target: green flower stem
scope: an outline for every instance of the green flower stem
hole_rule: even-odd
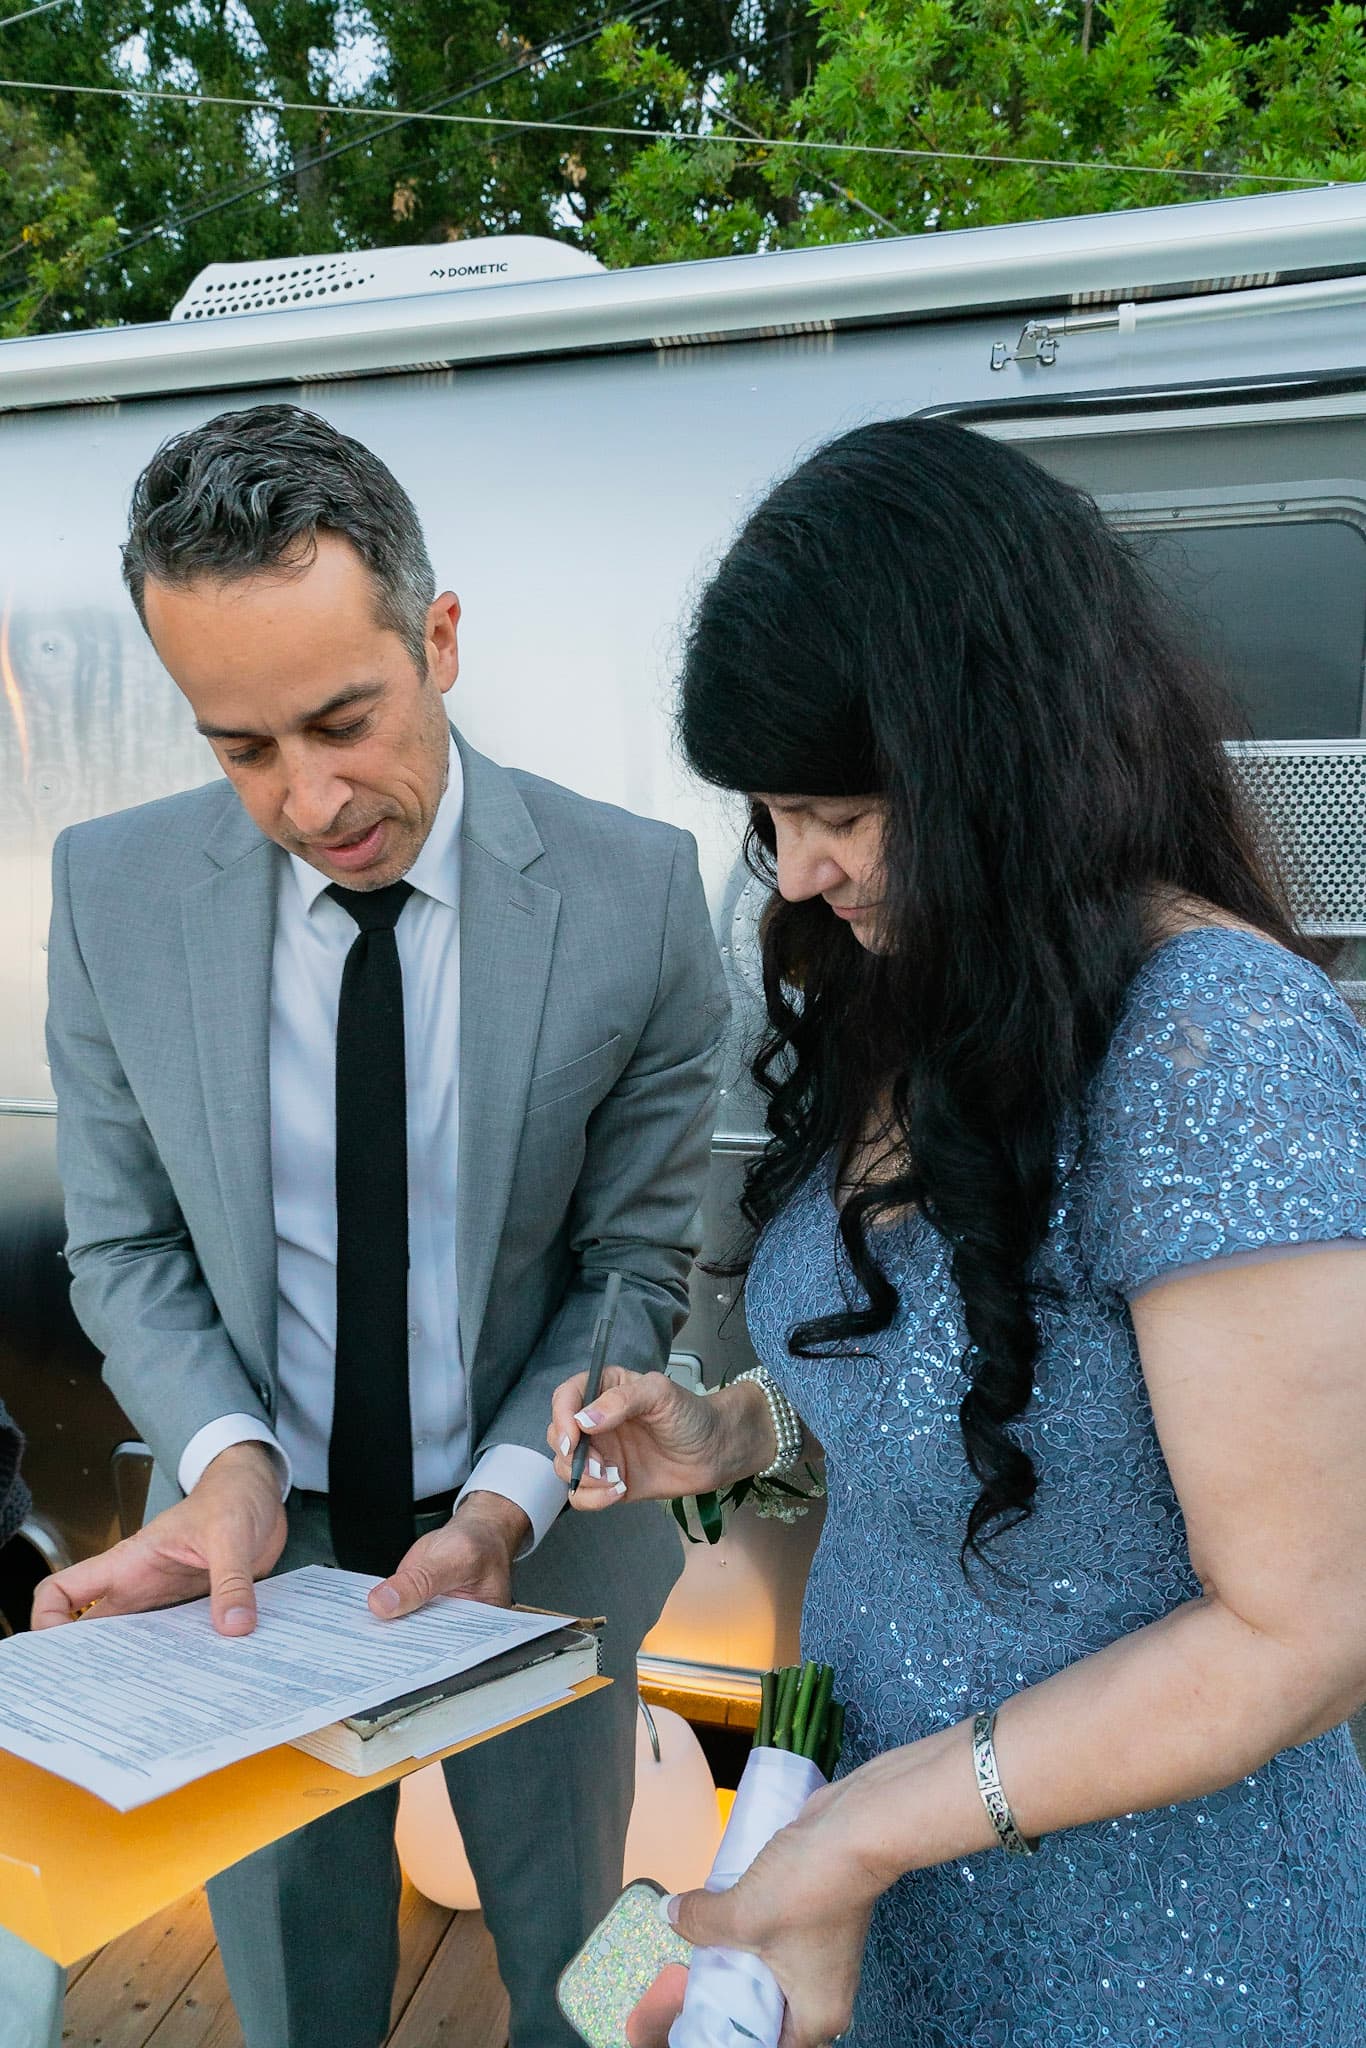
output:
[[[764,1674],[761,1680],[761,1704],[760,1717],[754,1744],[759,1747],[771,1746],[774,1726],[774,1712],[778,1681],[777,1674],[771,1671]]]
[[[772,1746],[781,1749],[790,1749],[792,1728],[792,1709],[795,1702],[797,1672],[794,1667],[787,1667],[779,1674],[774,1720]]]
[[[842,1754],[844,1735],[845,1709],[842,1703],[832,1702],[823,1752],[818,1765],[827,1780],[832,1780]]]
[[[802,1667],[796,1702],[793,1713],[791,1748],[795,1754],[806,1755],[805,1742],[809,1718],[818,1683],[819,1673],[817,1665],[809,1659]]]
[[[802,1747],[802,1755],[816,1762],[824,1753],[827,1739],[834,1681],[834,1671],[831,1665],[822,1665],[819,1669],[819,1676]]]
[[[839,1760],[843,1743],[844,1707],[833,1699],[834,1667],[809,1661],[799,1666],[788,1666],[762,1674],[760,1712],[754,1738],[755,1748],[769,1747],[801,1755],[815,1764],[829,1780]]]

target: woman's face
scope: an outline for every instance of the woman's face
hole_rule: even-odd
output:
[[[876,797],[813,797],[756,793],[750,800],[767,811],[773,824],[778,891],[789,903],[822,897],[833,915],[848,923],[860,944],[875,952],[882,885],[883,799]]]

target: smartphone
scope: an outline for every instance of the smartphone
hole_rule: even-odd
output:
[[[669,1923],[660,1908],[667,1891],[653,1880],[642,1878],[629,1884],[558,1979],[557,2000],[564,2017],[591,2048],[626,2048],[625,2022],[629,2014],[663,1968],[672,1963],[688,1964],[692,1947]]]

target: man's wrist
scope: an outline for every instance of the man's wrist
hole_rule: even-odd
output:
[[[254,1439],[235,1442],[226,1446],[214,1455],[204,1469],[197,1484],[201,1484],[211,1472],[221,1477],[234,1472],[243,1473],[259,1472],[270,1484],[275,1491],[279,1491],[279,1466],[270,1446],[263,1441]]]
[[[508,1497],[495,1492],[475,1489],[465,1494],[456,1507],[453,1518],[462,1524],[475,1523],[499,1537],[506,1545],[510,1562],[515,1559],[525,1547],[533,1531],[532,1521],[526,1511]]]

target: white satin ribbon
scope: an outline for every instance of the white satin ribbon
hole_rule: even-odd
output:
[[[777,2048],[784,2016],[784,1998],[768,1966],[749,1953],[704,1947],[693,1952],[684,2004],[668,2035],[669,2048]],[[735,1884],[772,1837],[795,1818],[810,1795],[827,1782],[813,1761],[784,1751],[756,1747],[748,1761],[705,1889],[722,1892]]]

